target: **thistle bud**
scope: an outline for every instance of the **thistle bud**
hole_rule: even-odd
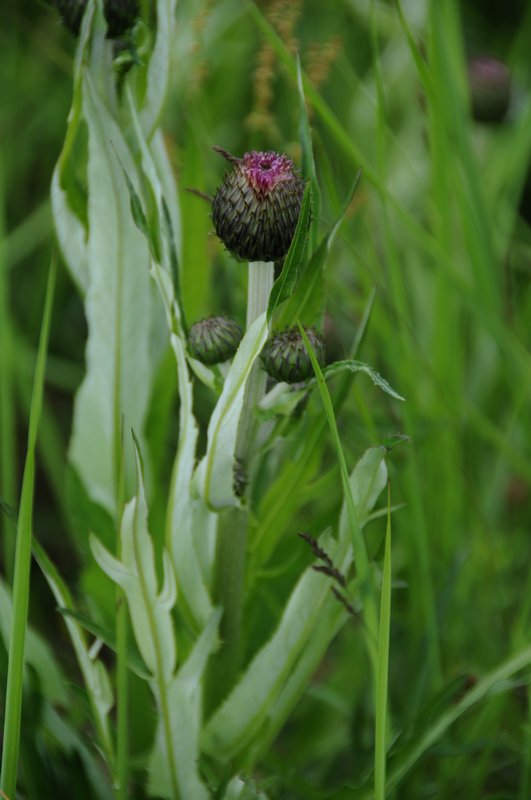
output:
[[[476,120],[482,122],[499,122],[503,120],[509,108],[511,92],[511,77],[508,68],[498,60],[488,57],[477,57],[470,61],[468,68],[472,116]]]
[[[289,383],[297,383],[305,380],[313,376],[313,367],[300,332],[298,328],[290,328],[283,331],[268,341],[264,347],[261,354],[262,365],[269,375],[278,381],[283,381]],[[304,328],[320,366],[324,365],[325,356],[323,340],[319,334],[312,328]]]
[[[139,7],[138,0],[104,0],[104,14],[107,24],[107,38],[114,39],[120,37],[133,25],[139,14]],[[53,4],[57,9],[65,26],[74,36],[78,37],[84,12],[87,4],[87,0],[53,0]]]
[[[107,37],[113,39],[121,37],[135,22],[139,14],[139,7],[138,0],[105,0],[104,5],[104,13],[108,28]]]
[[[86,0],[53,0],[53,4],[57,10],[65,27],[76,37],[79,35],[81,23],[86,6]]]
[[[241,158],[236,158],[220,148],[214,148],[232,164],[232,168],[215,194],[212,204],[212,217],[216,233],[228,250],[238,259],[250,261],[273,261],[281,258],[287,253],[296,228],[304,192],[304,183],[295,172],[293,164],[286,156],[271,152],[249,152]]]
[[[231,318],[220,316],[211,316],[195,323],[191,326],[188,337],[190,351],[195,358],[207,365],[212,365],[223,362],[233,357],[243,336],[243,331],[239,324]]]

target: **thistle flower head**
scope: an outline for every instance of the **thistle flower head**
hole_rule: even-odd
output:
[[[295,172],[293,164],[287,156],[271,152],[248,152],[241,158],[236,158],[220,148],[213,148],[231,162],[232,168],[215,194],[212,204],[212,218],[217,235],[232,254],[241,260],[256,261],[272,261],[283,257],[289,249],[298,220],[304,189],[304,183]]]
[[[283,331],[269,340],[264,347],[261,354],[262,365],[269,375],[278,381],[283,381],[289,383],[297,383],[310,378],[313,374],[313,367],[300,332],[298,328],[291,328]],[[325,359],[324,344],[320,335],[312,327],[304,329],[319,363],[322,367]]]
[[[226,361],[234,355],[243,336],[242,328],[236,321],[228,317],[220,316],[211,316],[193,324],[190,329],[188,337],[189,347],[193,356],[204,364],[212,365]]]
[[[472,115],[477,121],[486,122],[500,122],[504,117],[509,107],[511,91],[511,78],[509,70],[502,62],[490,57],[476,57],[469,62],[468,68]]]

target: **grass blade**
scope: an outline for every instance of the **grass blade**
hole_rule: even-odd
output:
[[[0,782],[2,790],[8,797],[15,797],[18,767],[23,681],[27,622],[30,588],[30,573],[35,475],[35,453],[44,386],[46,359],[56,275],[56,262],[54,257],[51,264],[48,280],[29,421],[28,441],[17,528],[13,590],[13,616],[10,634],[9,651],[1,777]]]
[[[386,792],[387,718],[388,677],[389,661],[392,571],[391,546],[391,519],[390,492],[388,488],[388,511],[381,594],[377,667],[376,676],[375,719],[375,800],[385,800]]]

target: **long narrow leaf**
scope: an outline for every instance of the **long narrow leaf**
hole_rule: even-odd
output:
[[[287,301],[279,310],[275,320],[275,327],[293,326],[298,318],[308,324],[313,324],[324,306],[324,269],[329,252],[338,231],[358,187],[361,177],[361,170],[359,170],[355,178],[350,192],[342,210],[335,224],[312,255],[306,267],[298,273],[296,287]]]
[[[404,397],[391,387],[387,380],[382,377],[376,370],[369,365],[356,360],[343,360],[332,364],[323,369],[323,374],[325,378],[347,371],[354,372],[362,372],[366,374],[370,377],[374,384],[395,399],[405,401]]]
[[[392,569],[391,560],[391,527],[390,496],[389,492],[388,497],[388,512],[385,550],[383,566],[381,593],[376,683],[375,720],[375,800],[385,800],[386,796],[387,717],[388,678],[389,662],[391,603]]]
[[[147,140],[151,139],[157,126],[169,85],[171,60],[171,46],[175,22],[175,16],[176,0],[157,0],[157,31],[155,43],[148,67],[144,99],[140,114],[142,127]]]
[[[35,374],[29,421],[28,441],[17,527],[13,587],[13,616],[9,640],[8,665],[1,776],[1,788],[8,797],[15,797],[18,765],[27,620],[30,591],[30,571],[33,528],[33,507],[35,476],[35,454],[44,387],[46,359],[56,275],[56,262],[53,258],[49,273]]]
[[[151,316],[149,277],[149,255],[146,241],[133,222],[126,185],[120,164],[126,169],[133,183],[137,182],[136,169],[122,134],[97,94],[89,74],[84,72],[83,100],[89,135],[88,183],[89,187],[89,231],[88,250],[90,278],[86,301],[86,312],[89,329],[86,357],[87,374],[76,398],[70,456],[91,497],[111,511],[114,507],[118,477],[118,454],[121,449],[121,431],[131,429],[142,430],[151,385],[152,367],[149,351]],[[128,480],[132,484],[134,457],[130,446],[124,454]]]
[[[311,184],[307,182],[302,201],[301,208],[295,232],[287,254],[285,258],[281,274],[274,284],[270,294],[266,318],[271,319],[277,306],[289,298],[296,282],[299,269],[305,253],[311,209]]]

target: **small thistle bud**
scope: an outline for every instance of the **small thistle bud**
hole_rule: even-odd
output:
[[[298,328],[290,328],[283,331],[268,341],[264,347],[261,354],[262,365],[269,375],[278,381],[283,381],[289,383],[299,383],[313,376],[313,367],[300,332]],[[324,346],[323,341],[319,334],[312,328],[305,328],[306,333],[320,365],[324,365]]]
[[[215,194],[212,204],[212,217],[216,233],[228,250],[238,259],[250,261],[273,261],[281,258],[287,253],[296,228],[304,192],[304,183],[295,172],[293,164],[286,156],[271,152],[249,152],[241,158],[236,158],[220,148],[214,148],[232,164],[232,168]]]
[[[221,316],[211,316],[193,324],[190,329],[188,339],[190,350],[193,356],[206,365],[212,365],[226,361],[234,356],[243,335],[242,329],[236,321],[230,318]]]
[[[107,24],[107,38],[115,39],[123,35],[135,22],[139,14],[139,5],[138,0],[104,0],[104,14]],[[53,4],[57,9],[65,26],[76,38],[79,34],[82,19],[87,4],[87,0],[53,0]]]
[[[105,0],[104,5],[104,13],[108,28],[107,37],[111,39],[115,39],[121,37],[127,30],[133,26],[139,14],[139,7],[138,0]]]
[[[79,35],[81,23],[86,6],[86,0],[53,0],[53,4],[57,10],[65,27],[76,37]]]
[[[507,113],[510,104],[511,88],[511,77],[508,68],[498,60],[488,57],[476,57],[469,62],[468,68],[472,116],[476,120],[482,122],[501,122]]]

